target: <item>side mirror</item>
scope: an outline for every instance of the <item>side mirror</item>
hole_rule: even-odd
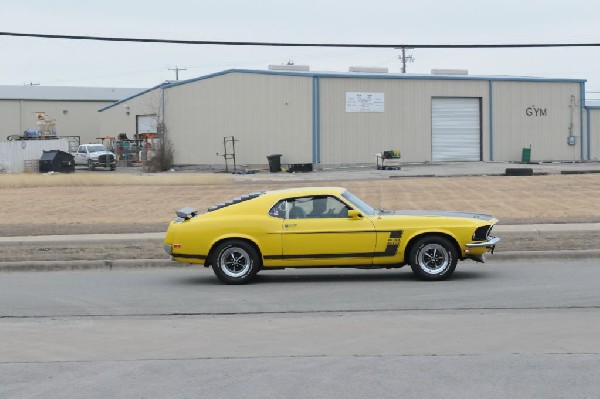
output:
[[[361,212],[357,210],[348,210],[348,218],[355,219],[360,219],[362,216]]]

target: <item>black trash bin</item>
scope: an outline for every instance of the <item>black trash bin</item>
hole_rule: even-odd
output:
[[[269,164],[269,171],[272,173],[281,171],[281,162],[280,157],[281,159],[282,154],[271,154],[273,155],[268,155],[267,157]]]
[[[75,171],[75,167],[74,156],[69,153],[63,151],[57,150],[50,150],[48,151],[44,150],[39,162],[39,172],[42,173],[52,172],[67,173],[71,173]]]

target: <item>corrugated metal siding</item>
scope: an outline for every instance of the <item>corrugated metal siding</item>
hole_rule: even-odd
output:
[[[532,147],[531,160],[577,160],[581,159],[580,114],[580,108],[575,109],[573,113],[573,133],[577,138],[577,144],[573,146],[567,144],[567,138],[569,134],[571,96],[574,96],[579,106],[580,85],[575,83],[538,82],[513,82],[495,81],[493,85],[494,127],[494,161],[513,161],[520,160],[523,148]],[[529,108],[531,115],[527,115]]]
[[[117,137],[121,133],[126,133],[128,138],[133,139],[136,132],[136,116],[141,115],[160,114],[161,90],[155,89],[140,96],[131,99],[122,104],[117,105],[101,112],[99,112],[101,129],[102,135],[107,135]]]
[[[385,150],[396,149],[402,151],[402,161],[414,162],[431,161],[431,98],[436,97],[481,97],[483,113],[484,152],[488,147],[489,106],[487,100],[489,85],[486,81],[471,81],[396,79],[371,79],[321,78],[321,164],[370,163],[375,162],[374,154]],[[345,113],[345,92],[379,92],[385,95],[384,113]]]
[[[87,101],[114,102],[119,100],[136,94],[144,90],[143,88],[118,88],[96,87],[53,86],[40,86],[26,85],[20,86],[0,85],[0,99],[25,100],[60,101]]]
[[[27,160],[40,160],[44,150],[60,150],[68,152],[69,148],[67,139],[58,139],[56,140],[40,140],[12,141],[0,142],[0,169],[7,173],[22,173],[24,170],[24,162]]]
[[[589,118],[590,124],[590,154],[590,159],[596,161],[600,160],[600,109],[587,109],[590,114]]]
[[[481,161],[481,150],[480,139],[481,135],[480,116],[480,98],[433,98],[432,103],[432,161]]]
[[[20,101],[10,101],[4,100],[0,102],[0,141],[6,139],[8,135],[21,134],[24,129],[22,129],[22,125],[20,113]]]
[[[215,154],[223,154],[223,137],[234,136],[238,141],[236,145],[236,159],[238,164],[267,164],[266,156],[272,154],[282,154],[281,163],[312,163],[312,78],[308,77],[274,76],[232,73],[171,88],[166,91],[166,110],[165,117],[166,133],[174,148],[174,159],[176,164],[224,164],[224,159]]]
[[[44,112],[56,120],[56,130],[58,135],[69,136],[80,136],[83,143],[94,142],[96,138],[104,135],[101,129],[101,113],[96,111],[110,103],[104,102],[53,101],[0,100],[0,141],[10,135],[21,134],[26,129],[38,129],[37,121],[34,116],[33,112]]]

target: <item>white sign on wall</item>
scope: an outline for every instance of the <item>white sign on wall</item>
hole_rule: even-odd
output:
[[[157,119],[156,115],[137,115],[137,134],[148,133],[157,133]]]
[[[346,112],[384,112],[384,93],[355,92],[346,92]]]

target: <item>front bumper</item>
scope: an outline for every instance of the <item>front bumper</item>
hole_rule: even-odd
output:
[[[468,248],[482,248],[482,247],[491,249],[493,250],[496,244],[500,241],[500,237],[489,237],[488,240],[481,242],[468,243],[466,246]]]
[[[485,252],[489,252],[493,253],[496,245],[501,239],[497,237],[488,237],[487,241],[475,242],[466,244],[467,249],[465,252],[465,258],[471,259],[477,262],[485,263]],[[472,248],[475,251],[471,252]]]

